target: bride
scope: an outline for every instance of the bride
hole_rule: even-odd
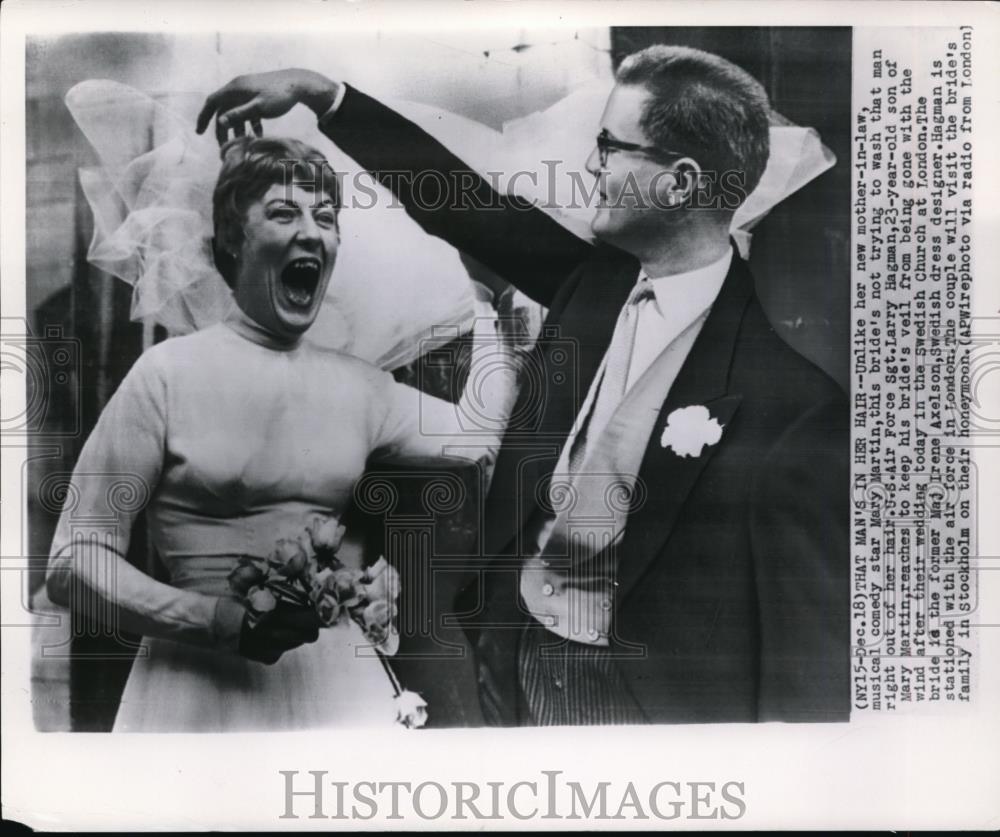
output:
[[[318,151],[297,140],[240,136],[226,145],[213,196],[216,262],[237,303],[224,321],[155,345],[140,356],[101,415],[78,460],[69,490],[74,513],[65,508],[57,527],[46,577],[52,601],[101,614],[116,628],[144,636],[115,721],[115,731],[186,731],[269,730],[392,724],[396,718],[393,687],[361,630],[349,618],[322,628],[313,609],[282,604],[259,620],[253,618],[226,580],[243,556],[267,558],[280,538],[297,538],[315,516],[340,516],[369,459],[380,454],[441,455],[445,446],[461,434],[462,407],[418,393],[369,363],[304,339],[320,309],[339,249],[338,184]],[[161,583],[125,561],[134,519],[144,509],[154,547],[168,570],[169,583]],[[502,363],[490,386],[478,393],[502,427],[514,371]],[[74,532],[73,520],[105,513],[110,502],[117,514],[104,541],[85,540]],[[462,456],[479,459],[491,456],[499,441],[494,434],[463,439]],[[493,344],[476,339],[474,354],[489,344],[492,370],[508,350],[492,334]],[[114,503],[115,490],[125,480],[136,489],[129,503]],[[285,179],[289,160],[307,177],[290,184]]]

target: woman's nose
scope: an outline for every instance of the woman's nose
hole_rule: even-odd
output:
[[[301,214],[296,235],[296,239],[303,243],[307,243],[318,244],[321,240],[321,232],[319,227],[315,220],[310,213],[306,212]]]

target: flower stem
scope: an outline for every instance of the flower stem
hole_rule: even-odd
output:
[[[402,693],[403,689],[399,681],[389,663],[388,658],[376,645],[371,645],[376,654],[393,688],[395,697],[399,697]],[[364,634],[365,629],[364,622],[360,619],[353,616],[349,617],[361,628]]]

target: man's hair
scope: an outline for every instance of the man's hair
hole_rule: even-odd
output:
[[[287,138],[236,137],[221,148],[222,167],[213,192],[213,220],[214,230],[213,253],[217,269],[231,287],[235,284],[236,261],[231,252],[241,245],[247,209],[274,185],[296,185],[314,189],[318,186],[333,201],[335,213],[340,207],[339,182],[328,162],[318,150],[298,140]]]
[[[744,198],[758,185],[769,156],[769,101],[763,86],[743,69],[712,53],[681,46],[654,45],[624,58],[616,74],[616,83],[644,87],[651,93],[639,122],[650,141],[658,146],[690,154],[704,170],[717,172],[738,171],[744,173]]]

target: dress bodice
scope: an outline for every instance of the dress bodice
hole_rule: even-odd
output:
[[[244,611],[229,595],[227,575],[241,555],[268,556],[279,539],[300,537],[315,514],[341,515],[370,458],[381,455],[490,457],[499,441],[496,433],[466,435],[460,418],[468,409],[422,394],[365,361],[303,341],[279,342],[237,310],[226,322],[154,345],[137,360],[102,413],[79,457],[53,542],[47,574],[52,600],[69,605],[72,584],[81,585],[92,599],[116,614],[120,627],[135,633],[232,650]],[[145,508],[152,542],[168,571],[169,584],[162,584],[125,561],[135,517]],[[511,404],[502,380],[511,378],[509,364],[500,380],[490,376],[499,416]]]
[[[289,345],[279,343],[238,313],[223,323],[154,348],[149,354],[163,382],[163,462],[158,484],[147,511],[152,539],[175,585],[218,594],[225,592],[225,579],[236,555],[268,556],[278,538],[299,536],[315,514],[340,515],[349,503],[354,485],[362,475],[370,455],[378,449],[427,453],[427,441],[419,431],[418,393],[367,363],[335,351],[319,348],[305,340]]]
[[[363,473],[368,456],[380,442],[379,433],[387,385],[381,372],[344,354],[317,349],[306,342],[284,348],[268,345],[238,321],[230,321],[171,342],[170,364],[160,369],[165,379],[163,471],[147,512],[152,539],[175,584],[203,589],[224,576],[237,554],[268,555],[278,538],[300,536],[313,514],[340,514],[349,502],[353,485]]]
[[[223,323],[152,346],[137,360],[102,413],[79,458],[54,539],[48,573],[60,598],[69,599],[69,578],[75,574],[98,598],[106,598],[135,632],[202,643],[218,643],[217,599],[229,593],[226,577],[240,555],[269,556],[279,538],[301,536],[314,514],[340,515],[351,499],[353,488],[373,454],[438,456],[457,442],[474,451],[460,427],[455,406],[396,382],[391,375],[359,359],[303,341],[281,344],[238,311]],[[165,586],[124,563],[135,517],[145,507],[152,542],[170,575]],[[96,561],[86,561],[79,551],[81,529],[97,550]],[[486,450],[495,449],[497,438],[473,438]],[[102,531],[94,540],[94,520]]]

